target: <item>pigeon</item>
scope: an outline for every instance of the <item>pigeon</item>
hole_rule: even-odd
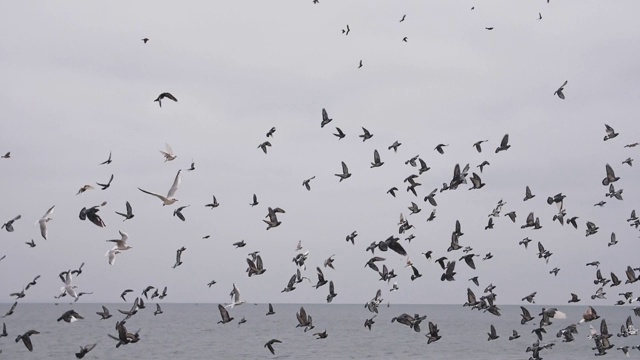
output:
[[[565,81],[554,93],[555,96],[556,94],[559,98],[564,100],[565,98],[565,96],[563,92],[565,86],[567,85],[568,81]]]
[[[173,95],[168,92],[162,92],[154,101],[154,102],[158,102],[160,107],[162,106],[161,103],[162,99],[164,99],[166,98],[174,101],[175,102],[179,101]],[[146,44],[146,41],[145,42]]]

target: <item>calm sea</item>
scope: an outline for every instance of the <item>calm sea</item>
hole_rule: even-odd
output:
[[[267,304],[244,304],[229,311],[235,319],[230,324],[216,324],[221,319],[216,304],[162,304],[163,314],[154,317],[155,304],[151,303],[126,323],[130,333],[140,329],[141,341],[115,349],[116,342],[106,335],[116,335],[115,322],[125,317],[116,309],[128,310],[132,303],[107,304],[107,305],[114,317],[101,321],[95,311],[101,311],[101,304],[19,304],[14,314],[1,320],[6,323],[9,336],[0,339],[1,359],[75,359],[74,353],[83,345],[97,343],[96,347],[84,359],[208,359],[260,359],[271,358],[294,359],[488,359],[528,359],[531,354],[524,350],[537,339],[531,332],[537,325],[539,317],[526,325],[520,325],[520,306],[501,306],[503,316],[499,317],[457,305],[390,305],[382,304],[371,331],[363,327],[364,320],[374,315],[360,305],[312,304],[303,305],[308,315],[312,316],[315,329],[305,332],[297,326],[296,313],[301,305],[285,304],[274,304],[275,315],[266,316]],[[564,343],[555,335],[558,330],[579,321],[586,306],[557,306],[569,316],[566,320],[555,319],[541,343],[555,343],[554,348],[540,353],[546,359],[593,359],[593,341],[588,339],[589,324],[581,325],[573,343]],[[633,336],[623,338],[615,336],[628,315],[633,315],[632,307],[596,306],[599,315],[607,321],[612,342],[616,347],[640,345],[640,338]],[[391,318],[403,313],[427,315],[420,334],[406,326],[391,322]],[[30,354],[22,344],[13,342],[17,335],[31,329],[39,330],[41,334],[32,336],[34,351]],[[68,309],[73,309],[86,318],[73,323],[57,322],[57,318]],[[428,320],[438,324],[442,340],[427,345]],[[276,355],[272,355],[263,345],[272,338],[280,339],[282,344],[275,344]],[[489,342],[487,334],[492,323],[495,327],[500,338]],[[532,315],[540,313],[542,305],[526,304]],[[326,330],[329,336],[325,339],[317,339],[311,334]],[[520,339],[508,341],[514,328],[522,335]],[[608,355],[620,358],[624,355],[613,347]],[[640,351],[632,350],[631,358],[640,358]],[[238,326],[238,321],[244,317],[248,321]],[[600,320],[596,320],[592,326],[599,328]],[[9,308],[10,304],[3,304],[1,308]]]

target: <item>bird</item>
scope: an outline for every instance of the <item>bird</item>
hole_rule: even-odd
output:
[[[313,336],[317,336],[316,339],[323,339],[328,337],[327,331],[325,329],[323,332],[315,333],[314,332]]]
[[[176,261],[174,265],[173,266],[174,269],[179,266],[183,263],[181,259],[182,253],[187,249],[183,246],[176,251]]]
[[[270,142],[268,141],[266,141],[257,146],[259,147],[258,148],[262,149],[262,150],[266,155],[267,153],[267,147],[271,147],[272,146]]]
[[[615,130],[610,126],[606,124],[605,123],[606,136],[605,134],[604,141],[606,141],[612,139],[618,136],[619,134],[615,132]]]
[[[346,136],[345,134],[340,128],[336,127],[336,128],[337,133],[332,135],[337,136],[339,141],[340,140]]]
[[[364,327],[368,328],[371,332],[371,326],[375,323],[374,319],[377,315],[372,316],[374,317],[365,320]]]
[[[482,152],[481,144],[488,141],[489,140],[482,140],[475,142],[473,145],[479,154],[480,153]]]
[[[18,343],[21,339],[23,343],[27,349],[31,352],[33,351],[33,347],[32,342],[30,337],[35,334],[39,334],[41,333],[36,330],[30,330],[21,335],[18,335],[14,342]]]
[[[512,336],[509,336],[509,340],[511,341],[512,340],[518,339],[520,336],[516,330],[513,330]]]
[[[11,152],[8,152],[4,154],[5,155],[0,156],[0,158],[4,158],[7,159],[11,158]]]
[[[160,107],[161,107],[161,103],[162,99],[166,98],[175,101],[173,102],[177,102],[178,101],[176,97],[174,97],[171,93],[167,92],[162,92],[154,101],[154,102],[158,102]]]
[[[311,190],[311,188],[310,184],[311,180],[315,179],[315,176],[311,176],[313,177],[307,179],[303,181],[302,185],[309,191]]]
[[[536,196],[534,195],[533,195],[531,191],[529,186],[527,185],[525,189],[525,196],[523,200],[524,201],[526,201],[531,199]]]
[[[523,297],[521,301],[525,301],[525,300],[530,303],[535,303],[534,298],[537,293],[538,292],[534,292],[530,294],[524,297]]]
[[[496,331],[494,325],[490,325],[490,331],[491,332],[487,333],[489,337],[488,336],[488,341],[494,340],[499,338],[499,335],[496,334]]]
[[[221,316],[221,320],[217,323],[220,324],[220,323],[225,324],[232,321],[234,318],[230,316],[228,312],[224,306],[220,304],[219,303],[218,308]]]
[[[540,12],[539,11],[539,15],[538,20],[542,20],[542,16]]]
[[[79,319],[84,319],[83,317],[73,310],[68,310],[60,316],[57,320],[58,322],[63,321],[69,323],[77,321]]]
[[[245,303],[245,301],[241,300],[240,297],[240,292],[238,287],[237,287],[234,282],[233,287],[233,288],[230,294],[232,301],[230,304],[226,305],[226,307],[233,308],[237,305],[241,305]]]
[[[497,153],[501,151],[505,151],[509,149],[512,146],[508,144],[509,138],[509,134],[505,134],[501,141],[500,147],[496,148],[495,153]]]
[[[0,229],[4,228],[7,232],[13,232],[14,230],[13,223],[18,220],[21,219],[21,215],[17,215],[12,219],[3,224],[0,228]]]
[[[326,299],[327,301],[327,303],[331,303],[334,297],[335,298],[337,296],[337,292],[336,294],[334,290],[334,285],[333,281],[329,281],[329,294],[328,294]]]
[[[380,161],[380,156],[377,149],[375,149],[374,152],[374,160],[371,164],[371,168],[374,168],[382,166],[385,163]]]
[[[276,129],[277,128],[273,127],[266,133],[266,137],[273,137],[274,132],[275,134]]]
[[[257,195],[255,194],[253,194],[252,201],[249,205],[253,207],[259,204],[258,200],[257,199]]]
[[[344,180],[350,177],[351,177],[352,174],[350,173],[348,168],[344,161],[342,161],[342,174],[335,174],[335,176],[339,177],[340,181]]]
[[[125,204],[126,208],[126,213],[116,212],[118,211],[114,212],[119,215],[124,217],[124,218],[123,222],[127,220],[131,219],[135,216],[134,215],[132,211],[132,207],[131,205],[127,200]]]
[[[408,42],[408,37],[404,36],[406,37],[403,37],[402,41],[404,42]]]
[[[103,320],[107,319],[111,317],[113,317],[112,316],[109,311],[105,306],[102,306],[102,312],[96,312],[97,315],[100,315],[102,321]]]
[[[406,15],[407,14],[403,15],[399,22],[401,22],[405,21]]]
[[[94,189],[92,185],[86,184],[87,185],[83,185],[78,191],[76,195],[82,194],[88,190],[90,190]]]
[[[482,173],[485,166],[490,165],[490,163],[489,162],[485,160],[486,161],[484,161],[479,165],[476,166],[480,169],[481,173]]]
[[[267,316],[275,314],[275,312],[271,303],[269,303],[268,306],[268,312],[266,314]]]
[[[322,117],[321,128],[322,128],[334,119],[328,117],[327,111],[323,108],[322,111]]]
[[[219,204],[214,194],[213,197],[213,202],[205,205],[205,207],[210,207],[208,208],[213,209],[219,206]]]
[[[114,175],[112,174],[107,184],[98,183],[96,182],[97,185],[101,187],[101,190],[105,190],[109,188],[114,178]]]
[[[241,242],[236,242],[232,244],[236,248],[238,248],[246,246],[246,244],[244,240],[239,241]]]
[[[165,158],[165,162],[172,161],[176,159],[177,157],[173,151],[173,150],[169,144],[167,143],[165,143],[165,147],[166,151],[160,151],[164,158]]]
[[[363,142],[367,140],[372,138],[373,136],[366,128],[362,127],[363,133],[363,134],[358,136],[363,139]]]
[[[399,190],[398,189],[397,187],[393,187],[388,190],[387,189],[387,193],[393,196],[393,197],[397,197],[396,196],[395,192]]]
[[[182,210],[183,210],[191,205],[187,205],[185,206],[181,206],[175,209],[172,216],[177,217],[184,222],[186,220],[183,214],[182,215]]]
[[[361,60],[359,60],[359,63],[358,68],[362,68],[363,66],[363,61]]]
[[[144,39],[140,39],[142,40],[145,45],[149,40],[148,38],[142,38]]]
[[[123,251],[128,250],[132,248],[133,247],[129,245],[128,246],[127,241],[129,237],[127,233],[120,231],[119,232],[119,233],[121,237],[120,239],[116,239],[106,240],[108,242],[112,242],[116,244],[112,249],[113,250]]]
[[[6,312],[5,315],[2,316],[2,318],[4,318],[13,314],[17,306],[18,302],[16,300],[12,305],[9,311]]]
[[[127,289],[123,291],[120,296],[123,300],[124,301],[126,302],[126,298],[124,297],[129,293],[134,291],[131,289]]]
[[[492,30],[495,28],[493,27],[485,27],[486,30]]]
[[[54,210],[55,206],[55,205],[50,208],[47,211],[38,221],[38,222],[40,229],[41,235],[46,241],[47,239],[48,231],[47,226],[47,222],[53,219],[50,217]]]
[[[268,349],[271,353],[275,355],[275,351],[273,347],[273,344],[277,343],[281,343],[283,342],[277,339],[270,339],[266,344],[265,342],[264,347]]]
[[[158,198],[163,202],[163,206],[170,205],[178,201],[174,196],[181,182],[181,171],[183,170],[178,170],[173,183],[171,187],[168,192],[166,197],[161,195],[157,194],[138,188],[142,192],[154,196]]]
[[[164,313],[163,312],[161,308],[160,304],[156,303],[156,311],[154,311],[154,316]]]
[[[565,81],[554,93],[554,95],[557,95],[560,99],[564,100],[565,98],[565,96],[563,92],[564,91],[564,87],[567,85],[568,81]]]
[[[80,346],[80,350],[77,354],[76,352],[75,355],[77,359],[81,359],[88,353],[95,348],[97,344],[95,342],[94,344],[90,344],[85,346]]]
[[[110,164],[112,161],[112,155],[111,150],[108,157],[109,158],[98,165],[101,165]]]
[[[620,179],[620,177],[616,177],[614,171],[609,164],[606,164],[605,168],[606,172],[606,176],[602,181],[602,185],[606,186]]]
[[[444,154],[444,150],[443,148],[449,145],[447,144],[441,144],[437,145],[434,149],[435,150],[439,153],[442,154]]]

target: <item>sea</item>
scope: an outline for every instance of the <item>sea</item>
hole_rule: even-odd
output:
[[[117,310],[130,310],[132,303],[100,304],[19,304],[14,314],[0,320],[6,324],[8,336],[0,339],[1,359],[74,359],[81,345],[98,344],[84,359],[152,359],[156,360],[241,359],[453,359],[493,360],[500,359],[528,359],[532,354],[524,351],[538,339],[531,331],[539,325],[539,314],[544,305],[523,303],[536,319],[524,325],[520,324],[520,305],[501,305],[501,317],[459,305],[435,305],[381,304],[377,315],[359,304],[273,304],[275,314],[267,317],[268,304],[243,304],[228,310],[234,321],[224,324],[218,324],[221,319],[217,304],[161,304],[163,313],[155,316],[156,304],[150,301],[125,323],[129,332],[139,331],[141,341],[116,348],[117,341],[110,338],[109,334],[117,337],[116,322],[126,317]],[[567,319],[552,319],[553,324],[547,327],[541,344],[554,343],[553,347],[539,353],[543,359],[591,359],[594,355],[594,341],[588,338],[591,325],[599,331],[601,320],[605,318],[614,346],[607,356],[622,359],[625,355],[616,347],[629,346],[631,358],[640,358],[640,352],[630,346],[640,345],[639,336],[616,337],[629,314],[635,319],[631,306],[594,306],[602,318],[579,326],[573,342],[565,343],[555,335],[561,329],[580,320],[587,306],[554,306],[566,314]],[[404,313],[426,315],[419,332],[390,319]],[[302,306],[312,318],[315,328],[305,332],[298,324],[296,314]],[[14,342],[17,335],[32,329],[41,332],[32,336],[33,352],[29,352],[23,344]],[[442,338],[436,342],[427,344],[428,321],[437,324]],[[56,319],[71,308],[85,318],[68,324]],[[114,317],[103,321],[97,314],[104,304]],[[263,345],[272,338],[282,341],[274,344],[275,356]],[[488,341],[489,325],[494,325],[499,339]],[[371,331],[364,327],[364,320],[375,316]],[[328,336],[322,340],[313,335],[326,330]],[[509,341],[513,330],[517,331],[522,337]],[[0,304],[7,309],[12,304]],[[247,321],[242,324],[238,322],[243,318]]]

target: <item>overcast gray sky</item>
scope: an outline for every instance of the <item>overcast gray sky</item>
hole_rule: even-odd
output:
[[[385,300],[395,303],[464,303],[468,286],[480,293],[490,283],[497,285],[498,303],[514,303],[535,290],[537,303],[566,303],[572,291],[587,302],[598,286],[593,285],[595,269],[584,264],[599,259],[605,277],[613,270],[623,281],[626,265],[638,266],[639,233],[625,221],[639,201],[637,168],[621,164],[627,157],[639,158],[640,147],[623,147],[640,140],[638,120],[639,78],[638,1],[559,1],[425,2],[417,1],[258,1],[198,2],[143,1],[114,3],[82,2],[13,2],[1,4],[0,23],[2,124],[0,152],[11,151],[11,159],[0,159],[0,185],[3,190],[2,223],[21,213],[12,234],[1,230],[0,301],[6,302],[37,274],[43,277],[24,300],[51,302],[62,284],[57,273],[86,263],[83,274],[73,281],[80,291],[95,292],[80,302],[116,302],[123,289],[168,286],[168,302],[225,302],[234,282],[247,302],[324,302],[328,288],[313,289],[305,283],[289,294],[280,292],[297,268],[292,261],[298,241],[310,252],[305,274],[316,283],[315,268],[334,253],[336,270],[324,269],[326,278],[335,282],[338,303],[364,303],[383,288]],[[400,290],[395,292],[364,264],[371,256],[364,248],[391,235],[397,235],[423,277],[411,282],[405,258],[392,252],[378,253],[395,272]],[[463,252],[446,252],[456,219],[463,225],[460,243],[482,256],[491,251],[495,258],[484,262],[476,257],[477,271],[458,262],[456,282],[440,282],[441,268],[420,255],[427,250],[457,261]],[[470,176],[484,159],[490,162],[481,175],[486,187],[468,192],[470,184],[437,194],[437,219],[425,222],[433,207],[421,199],[433,189],[451,180],[454,164],[471,164]],[[176,205],[163,207],[159,200],[138,191],[137,187],[165,195],[178,169],[187,169],[193,159],[197,170],[183,173]],[[578,230],[551,221],[557,209],[546,204],[546,197],[563,191],[568,217],[578,216]],[[403,163],[418,154],[432,169],[419,177],[418,198],[407,192],[403,179],[418,170]],[[119,255],[113,267],[107,264],[108,239],[119,238],[118,229],[129,233],[132,249]],[[624,200],[608,199],[602,182],[607,162],[615,169]],[[108,201],[99,213],[107,225],[104,229],[78,219],[79,209]],[[247,253],[260,250],[267,272],[251,279],[245,274]],[[34,224],[52,205],[56,206],[46,242]],[[282,207],[281,226],[267,231],[263,221],[269,207]],[[493,230],[484,230],[488,215],[501,198],[507,202]],[[115,177],[111,188],[75,195],[82,185],[107,181],[112,173]],[[540,218],[541,230],[519,229],[531,210]],[[266,156],[258,147],[272,125],[277,128]],[[131,202],[136,218],[126,222],[113,211],[124,211],[126,200]],[[537,240],[553,253],[548,264],[536,257]],[[398,219],[402,212],[416,228],[398,235]],[[161,92],[171,92],[179,102],[164,101],[162,109],[153,101]],[[160,152],[169,142],[178,158],[165,163]],[[334,174],[340,172],[344,160],[354,175],[341,183]],[[510,134],[510,150],[494,154],[503,135]],[[585,221],[599,225],[599,234],[585,238]],[[176,250],[184,245],[183,265],[172,270]],[[187,205],[184,223],[171,214],[177,205]],[[613,290],[602,304],[612,304],[628,285]],[[374,149],[379,150],[384,166],[371,170]],[[621,135],[604,143],[605,123]],[[321,129],[321,108],[326,108],[333,122]],[[566,79],[565,101],[552,94]],[[214,210],[204,208],[214,194],[221,205]],[[525,185],[529,185],[536,197],[523,203]],[[517,243],[526,236],[534,240],[527,251]],[[345,242],[345,235],[358,231],[355,246]],[[423,209],[419,214],[408,215],[412,200]],[[332,135],[337,125],[347,134],[341,141]],[[515,224],[502,215],[514,209],[518,217]],[[361,126],[375,134],[363,144]],[[400,188],[396,199],[385,193],[392,185]],[[607,247],[611,231],[616,233],[619,244]],[[449,144],[442,156],[433,150],[440,143]],[[387,149],[396,139],[402,143],[397,153]],[[245,239],[247,247],[235,250],[232,243]],[[466,279],[478,275],[481,287],[477,288]],[[480,154],[471,145],[486,139]],[[99,166],[112,151],[113,164]],[[310,192],[301,183],[313,176]],[[260,205],[248,206],[255,192]],[[32,238],[38,245],[33,249],[24,244]],[[557,277],[548,274],[555,266],[561,269]],[[409,244],[404,239],[410,232],[416,236]],[[340,32],[350,25],[348,37]]]

